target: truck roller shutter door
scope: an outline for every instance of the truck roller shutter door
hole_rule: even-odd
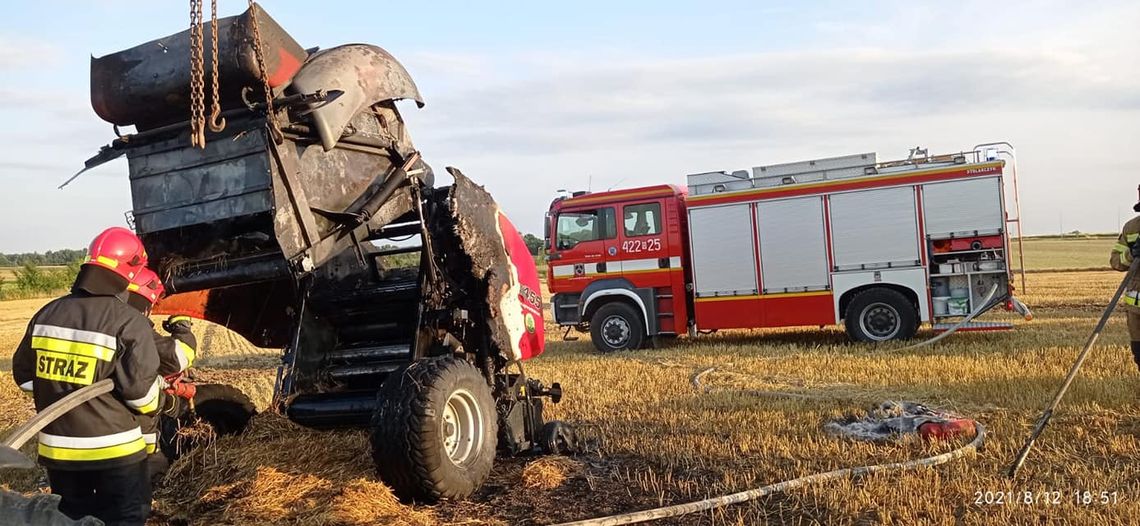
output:
[[[1000,183],[998,177],[984,179],[966,180],[927,184],[923,188],[924,205],[927,233],[934,237],[945,237],[951,234],[974,235],[975,231],[981,234],[996,234],[1003,229]]]
[[[829,284],[822,200],[819,196],[758,203],[757,220],[760,241],[764,294],[826,290]]]
[[[831,195],[830,202],[834,261],[838,271],[872,268],[912,267],[920,265],[919,246],[914,188],[909,187],[856,191]]]
[[[689,209],[689,215],[693,268],[694,289],[698,297],[749,295],[756,294],[757,288],[750,213],[750,207],[747,203]]]

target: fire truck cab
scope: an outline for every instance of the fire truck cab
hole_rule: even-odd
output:
[[[904,161],[879,162],[873,153],[757,167],[749,171],[699,173],[688,176],[688,189],[667,185],[559,197],[551,204],[546,220],[547,276],[555,322],[590,333],[594,345],[603,352],[643,346],[648,337],[740,328],[844,325],[851,339],[871,342],[911,338],[925,321],[937,331],[961,324],[960,330],[1005,330],[1013,327],[1007,323],[954,323],[1000,304],[1025,309],[1013,296],[1009,225],[1020,223],[1006,214],[1006,158],[1012,162],[1012,148],[985,144],[970,152],[931,156],[917,149]]]

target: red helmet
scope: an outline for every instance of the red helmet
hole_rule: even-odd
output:
[[[158,275],[149,268],[143,267],[130,282],[128,286],[129,291],[145,298],[153,305],[161,298],[165,291],[165,288]]]
[[[147,263],[147,255],[140,239],[130,230],[120,227],[111,227],[99,234],[91,243],[84,265],[92,265],[106,268],[130,281],[134,279],[136,275]]]

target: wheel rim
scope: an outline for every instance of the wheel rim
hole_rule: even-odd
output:
[[[878,341],[888,340],[896,336],[901,329],[899,312],[895,307],[886,303],[878,302],[869,305],[865,308],[859,318],[860,327],[863,333],[873,340]]]
[[[631,328],[628,321],[623,317],[615,315],[607,317],[603,322],[602,327],[602,338],[608,346],[615,348],[620,348],[626,346],[631,336]]]
[[[453,392],[448,399],[444,409],[441,431],[441,440],[449,458],[455,465],[462,465],[477,457],[482,447],[484,431],[484,421],[480,407],[472,393],[464,389],[460,389]]]

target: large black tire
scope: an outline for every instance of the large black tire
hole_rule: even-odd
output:
[[[220,384],[197,384],[194,400],[195,410],[192,416],[187,408],[177,419],[164,415],[160,417],[159,447],[171,463],[177,460],[182,454],[199,445],[191,440],[178,440],[177,433],[180,427],[192,424],[196,417],[210,424],[217,436],[238,434],[244,431],[250,420],[256,413],[256,408],[248,396],[234,386]]]
[[[597,350],[604,353],[630,349],[637,349],[641,347],[645,339],[645,324],[638,312],[628,304],[620,301],[608,303],[598,308],[591,319],[590,325],[592,342]]]
[[[875,287],[858,293],[848,305],[845,315],[845,324],[847,332],[851,339],[862,342],[879,342],[891,340],[906,340],[912,338],[917,330],[919,316],[917,306],[901,293],[887,287]]]
[[[467,362],[453,358],[434,358],[416,361],[392,373],[381,386],[371,425],[372,454],[378,475],[404,501],[433,502],[443,499],[464,499],[476,491],[490,475],[496,451],[497,423],[496,408],[490,388],[480,371]]]

